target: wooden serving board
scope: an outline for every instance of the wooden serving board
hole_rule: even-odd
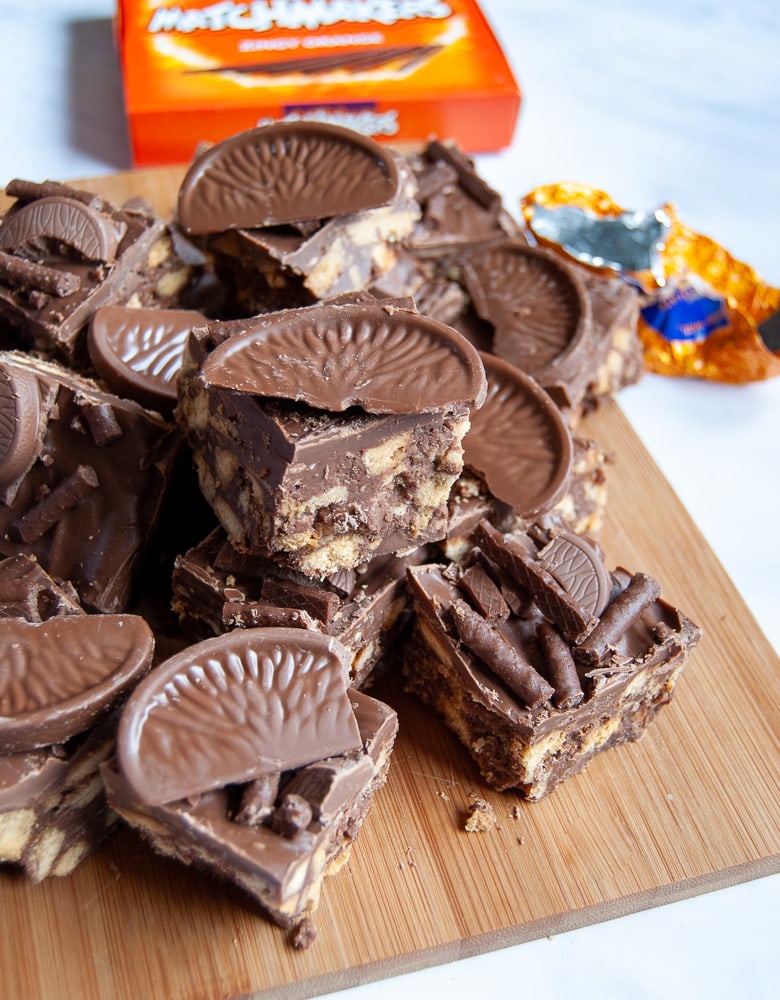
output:
[[[588,432],[617,455],[609,471],[608,517],[603,539],[609,563],[652,573],[662,582],[664,594],[703,626],[705,635],[678,683],[676,694],[642,741],[598,755],[585,770],[538,804],[486,789],[458,742],[390,679],[377,691],[399,711],[400,729],[387,786],[378,794],[347,865],[326,882],[317,916],[318,939],[308,951],[296,952],[238,890],[154,855],[131,830],[123,830],[67,879],[52,879],[36,887],[5,872],[0,879],[0,995],[26,1000],[66,997],[160,1000],[221,1000],[244,995],[306,997],[529,940],[780,871],[780,828],[776,820],[780,791],[780,671],[777,656],[696,527],[615,404],[588,419]],[[164,214],[172,208],[181,171],[166,169],[104,178],[87,184],[115,201],[143,194]],[[493,805],[500,822],[490,833],[468,834],[463,828],[469,793],[477,791]]]

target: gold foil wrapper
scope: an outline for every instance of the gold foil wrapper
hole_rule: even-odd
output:
[[[660,208],[670,223],[662,241],[650,255],[647,268],[635,271],[620,271],[623,277],[640,287],[644,306],[638,325],[643,346],[646,369],[664,375],[695,377],[729,383],[746,383],[780,375],[780,354],[769,349],[757,327],[780,310],[780,289],[768,285],[750,266],[738,260],[714,240],[683,225],[672,203]],[[562,245],[538,235],[533,227],[536,208],[553,209],[565,206],[579,209],[593,219],[615,218],[628,214],[604,192],[586,185],[564,183],[539,187],[521,199],[521,210],[527,225],[540,243],[568,257]],[[673,299],[713,303],[712,329],[704,324],[703,331],[667,328],[653,320]],[[614,274],[615,269],[593,268]]]

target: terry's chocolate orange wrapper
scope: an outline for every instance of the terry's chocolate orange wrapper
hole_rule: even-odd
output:
[[[660,374],[690,376],[731,383],[744,383],[780,375],[780,289],[768,285],[750,266],[738,260],[715,241],[686,227],[678,218],[674,206],[668,203],[651,212],[628,212],[602,191],[583,185],[566,183],[539,187],[521,199],[521,209],[529,229],[542,244],[595,269],[617,274],[642,289],[644,303],[640,314],[639,329],[647,369]]]

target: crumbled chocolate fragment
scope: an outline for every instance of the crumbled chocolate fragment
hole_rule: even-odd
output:
[[[280,606],[300,609],[326,625],[330,624],[340,607],[341,602],[337,594],[315,586],[309,586],[271,576],[263,581],[261,591],[262,598],[270,603]]]
[[[312,820],[312,809],[308,801],[301,796],[293,793],[285,793],[278,806],[274,810],[270,820],[271,830],[288,839],[293,839],[307,829]]]
[[[497,817],[494,809],[491,804],[484,799],[476,795],[471,795],[464,828],[466,832],[489,832],[496,825]]]
[[[313,920],[307,916],[300,920],[293,929],[292,934],[292,945],[297,950],[304,950],[308,948],[315,942],[317,935],[317,930]]]
[[[478,564],[474,564],[464,571],[458,581],[458,585],[468,596],[481,615],[491,624],[504,620],[510,615],[510,609],[503,597],[500,590],[482,566]]]
[[[503,636],[462,600],[453,601],[451,610],[453,621],[461,640],[468,649],[477,656],[530,708],[534,708],[549,700],[555,691],[535,669],[519,649],[507,641]]]
[[[318,631],[318,622],[305,610],[293,607],[283,607],[264,601],[252,601],[233,600],[223,602],[221,619],[226,626],[242,628],[275,627],[304,628]]]
[[[239,807],[235,816],[235,822],[248,826],[256,826],[271,818],[279,789],[280,773],[263,775],[249,782],[244,786]]]

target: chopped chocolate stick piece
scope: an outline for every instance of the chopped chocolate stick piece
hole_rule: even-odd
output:
[[[121,437],[123,432],[112,407],[108,402],[96,402],[85,399],[80,401],[77,397],[76,402],[84,416],[86,420],[95,443],[99,446],[107,444]]]
[[[221,622],[229,628],[286,627],[319,630],[321,624],[306,611],[296,607],[284,607],[264,601],[235,601],[225,601],[222,607]]]
[[[579,704],[584,696],[576,666],[570,647],[558,632],[548,622],[541,622],[537,629],[537,636],[544,655],[548,676],[555,690],[552,701],[558,708],[569,709]]]
[[[45,495],[37,505],[29,510],[16,523],[15,528],[22,540],[28,544],[37,541],[61,519],[65,512],[79,505],[83,499],[99,486],[99,480],[93,467],[80,465],[70,475],[59,483],[52,491]]]
[[[65,184],[54,181],[35,182],[17,178],[10,181],[5,190],[6,195],[17,199],[22,202],[32,201],[47,197],[63,197],[79,201],[86,205],[101,207],[103,203],[101,198],[93,193],[73,188]]]
[[[585,640],[575,647],[575,656],[589,666],[598,665],[608,656],[609,652],[648,606],[659,598],[661,591],[660,584],[652,577],[643,573],[637,573],[632,578],[626,589],[620,592],[604,610],[598,623]]]
[[[538,563],[518,541],[510,536],[504,536],[487,521],[482,521],[475,530],[474,540],[490,559],[503,569],[531,594],[543,615],[555,624],[569,641],[581,641],[595,626],[598,619],[581,606],[542,565]]]
[[[280,579],[276,577],[268,577],[262,582],[261,593],[263,599],[273,604],[300,609],[327,625],[332,621],[341,604],[338,594],[317,587],[298,584],[293,581]]]
[[[506,619],[510,613],[510,609],[503,597],[500,590],[482,566],[476,563],[467,569],[459,578],[458,585],[466,593],[481,615],[491,624]]]
[[[280,773],[263,775],[247,783],[243,789],[240,806],[235,816],[235,822],[248,826],[256,826],[264,822],[271,817],[279,789]]]
[[[275,832],[288,839],[293,839],[307,829],[312,820],[312,809],[308,801],[301,796],[293,793],[285,792],[280,803],[272,813],[270,823],[271,829]]]
[[[71,272],[58,270],[54,268],[0,251],[0,276],[10,284],[29,290],[37,290],[46,294],[61,298],[74,294],[80,286],[80,279],[78,275]]]
[[[480,658],[529,708],[535,708],[552,698],[554,690],[534,668],[519,650],[508,642],[477,613],[472,610],[464,600],[454,601],[451,610],[456,628],[461,639],[470,651]]]

